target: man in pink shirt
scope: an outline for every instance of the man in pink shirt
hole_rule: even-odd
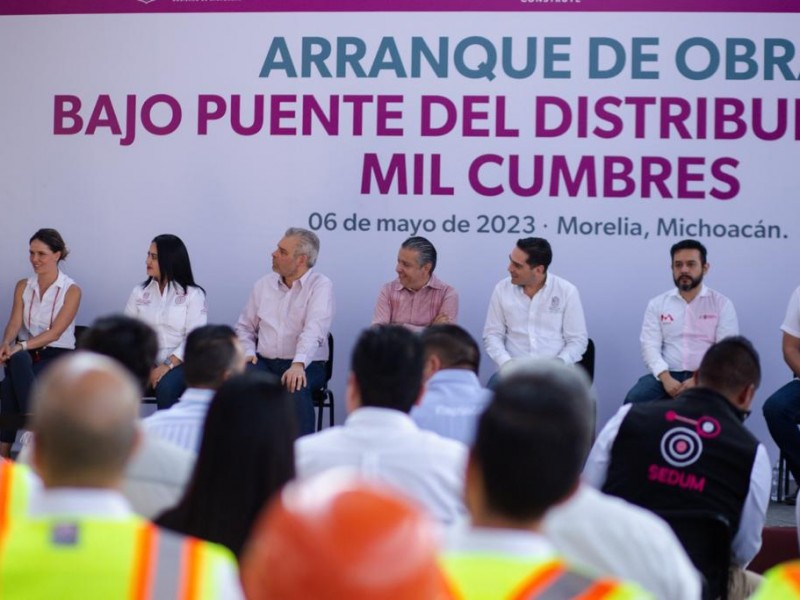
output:
[[[319,251],[319,239],[313,232],[299,228],[288,228],[272,255],[272,272],[257,281],[235,327],[249,367],[273,373],[279,377],[289,392],[293,394],[298,417],[299,434],[303,435],[314,432],[314,411],[311,393],[323,385],[325,374],[325,362],[329,359],[327,340],[334,312],[333,286],[329,278],[313,270]]]
[[[720,293],[702,284],[709,267],[706,248],[699,241],[688,239],[674,244],[671,249],[671,264],[673,280],[676,287],[652,299],[646,310],[640,338],[643,357],[649,373],[641,378],[628,393],[625,399],[625,404],[673,398],[693,385],[692,375],[699,365],[706,351],[715,343],[726,337],[738,335],[738,322],[733,303]]]
[[[443,282],[433,275],[437,260],[437,252],[432,243],[424,237],[417,236],[406,239],[398,252],[396,271],[399,277],[381,287],[371,324],[400,324],[416,332],[434,324],[456,323],[458,309],[458,294],[453,287]]]

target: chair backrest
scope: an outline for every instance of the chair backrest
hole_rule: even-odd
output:
[[[334,340],[333,335],[329,331],[327,339],[328,343],[329,357],[325,365],[325,386],[329,382],[332,376],[333,371],[334,351]]]
[[[593,382],[595,365],[595,345],[592,339],[589,338],[586,350],[577,364],[581,366],[587,373],[591,381]]]
[[[669,524],[681,542],[694,565],[704,577],[703,598],[727,600],[728,580],[730,566],[732,534],[730,524],[726,517],[716,512],[704,510],[664,510],[655,512]]]

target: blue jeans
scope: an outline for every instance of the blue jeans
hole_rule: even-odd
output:
[[[312,391],[321,388],[325,382],[325,361],[314,361],[306,367],[306,374],[307,384],[305,388],[291,394],[294,404],[297,418],[298,432],[300,436],[315,433],[315,415],[312,397]],[[271,373],[280,378],[293,362],[291,359],[267,359],[258,355],[257,364],[247,364],[248,370],[258,370]]]
[[[166,373],[161,379],[153,391],[156,399],[158,410],[168,409],[175,404],[186,389],[183,370],[183,365],[181,364]]]
[[[649,401],[671,399],[671,397],[666,391],[660,381],[651,374],[647,374],[639,379],[625,397],[624,404],[645,402]],[[670,375],[675,379],[681,383],[689,379],[693,375],[693,371],[669,371]]]
[[[796,481],[800,482],[800,431],[797,426],[800,422],[800,380],[796,378],[773,393],[765,402],[762,410],[771,436],[786,458],[788,467]]]
[[[38,352],[40,358],[37,362],[33,360],[34,352],[22,351],[16,352],[7,362],[5,366],[5,377],[0,384],[0,413],[5,415],[20,414],[25,414],[29,412],[28,403],[31,388],[36,377],[54,360],[70,350],[59,348],[46,348]],[[17,429],[5,429],[0,431],[0,442],[12,443],[16,440]]]

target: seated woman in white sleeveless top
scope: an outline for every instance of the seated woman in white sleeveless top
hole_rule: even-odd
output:
[[[81,290],[72,279],[60,270],[60,262],[67,258],[68,250],[59,232],[54,229],[40,229],[30,238],[29,257],[34,273],[31,277],[21,280],[16,284],[11,314],[0,344],[0,362],[6,374],[0,385],[0,415],[24,414],[28,413],[28,396],[35,377],[54,359],[75,347],[75,319],[81,299]],[[0,455],[8,457],[17,433],[16,429],[2,429],[0,433]]]

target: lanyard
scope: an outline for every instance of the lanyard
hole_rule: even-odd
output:
[[[32,319],[32,314],[33,304],[36,297],[36,290],[32,288],[31,299],[29,307],[28,320],[27,328],[31,335],[34,333],[31,331]],[[60,285],[56,289],[56,293],[53,302],[48,330],[52,327],[53,322],[54,318],[55,307],[60,293]]]

